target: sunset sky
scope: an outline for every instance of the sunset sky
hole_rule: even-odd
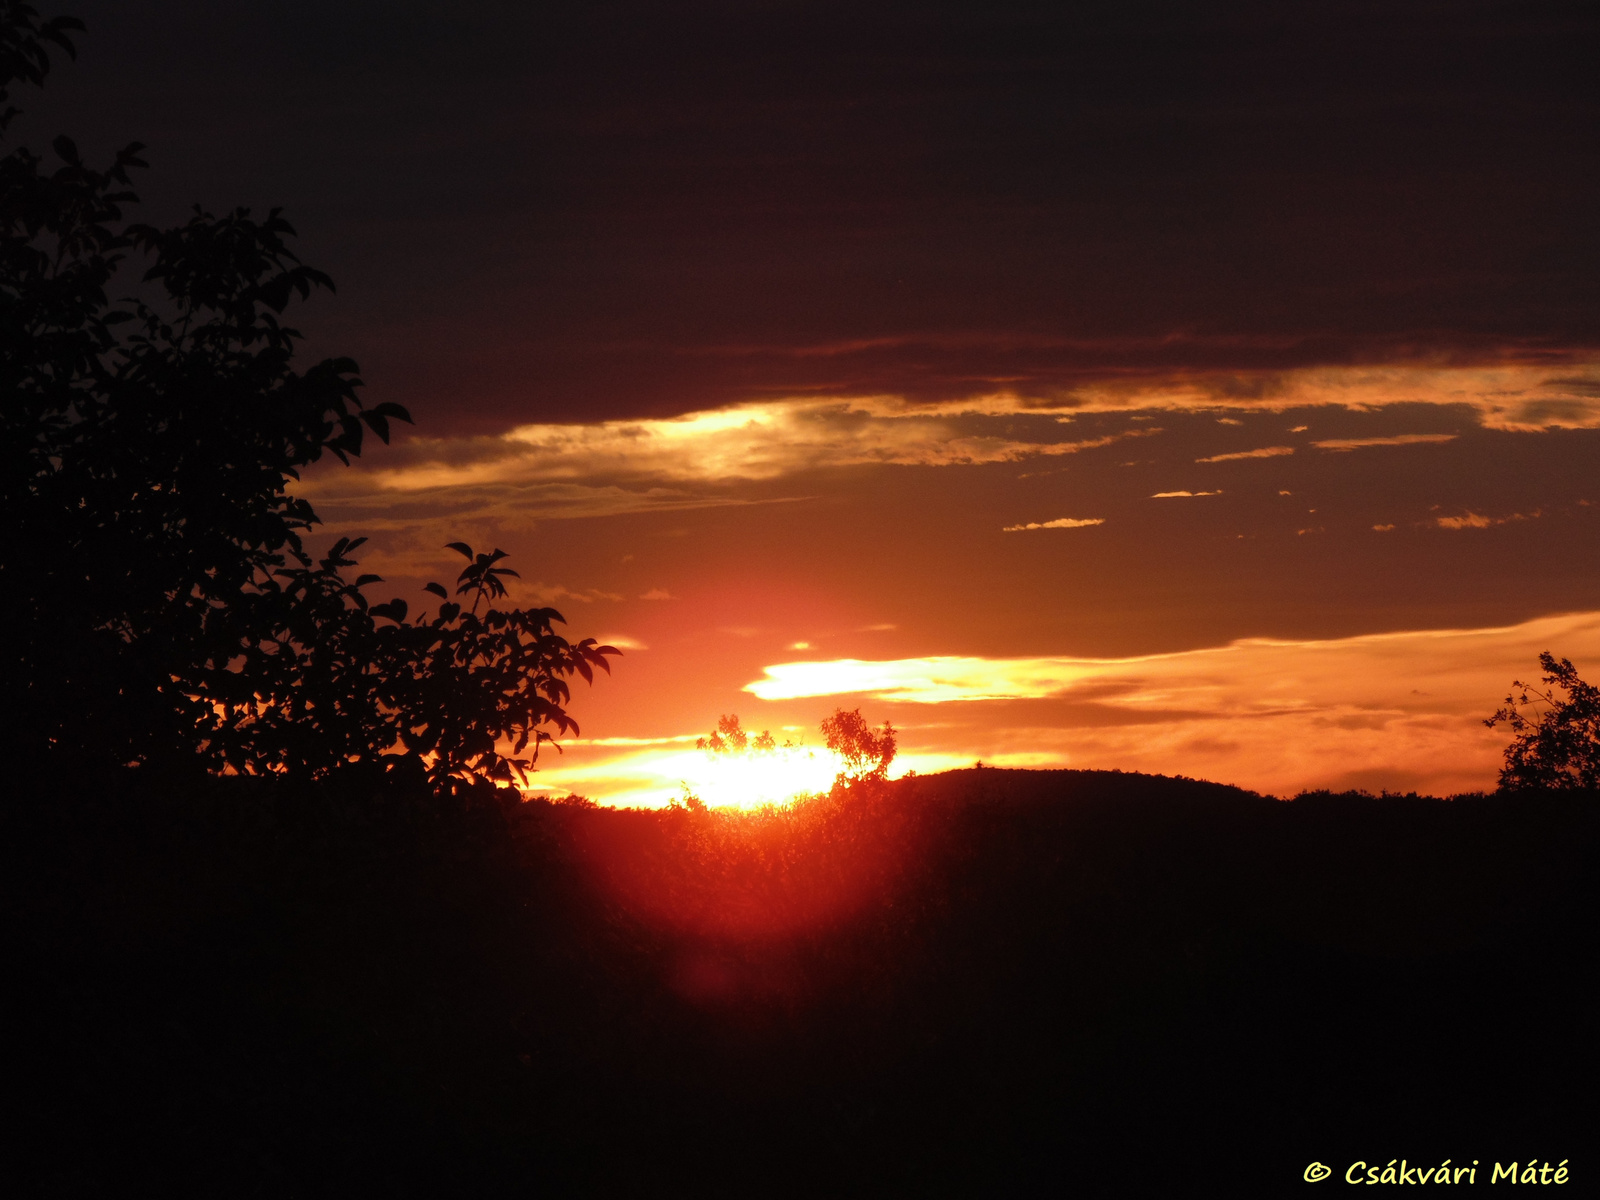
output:
[[[333,534],[365,534],[379,599],[459,570],[445,541],[504,547],[523,576],[513,599],[559,607],[573,637],[595,635],[625,649],[611,676],[573,698],[583,735],[541,764],[536,789],[656,805],[692,785],[719,796],[693,743],[725,714],[804,742],[782,778],[825,784],[817,722],[840,706],[900,728],[901,767],[1070,766],[1191,774],[1285,795],[1315,787],[1453,791],[1491,787],[1507,733],[1481,723],[1547,648],[1600,678],[1600,13],[1581,3],[873,4],[770,3],[525,5],[501,0],[216,3],[79,0],[89,33],[16,128],[27,144],[69,131],[93,159],[132,139],[148,144],[141,219],[175,223],[190,205],[285,207],[306,259],[340,286],[297,311],[309,354],[358,358],[368,399],[406,404],[417,426],[351,468],[317,468],[302,486]]]

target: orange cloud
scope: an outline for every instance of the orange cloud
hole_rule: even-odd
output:
[[[1433,522],[1438,527],[1452,530],[1469,529],[1483,529],[1518,521],[1524,521],[1539,516],[1538,511],[1527,515],[1520,513],[1513,513],[1506,517],[1494,518],[1482,515],[1469,510],[1465,515],[1435,518]]]
[[[1334,439],[1319,440],[1312,443],[1315,447],[1337,452],[1345,452],[1360,448],[1376,446],[1386,446],[1449,442],[1456,439],[1457,434],[1411,434],[1385,437]]]
[[[693,482],[770,479],[818,468],[867,465],[941,466],[1014,461],[1030,456],[1071,454],[1157,431],[1140,430],[1073,441],[1059,437],[1059,421],[1029,413],[1040,421],[1032,438],[990,427],[984,419],[1000,414],[920,411],[891,397],[844,399],[803,398],[754,402],[663,419],[601,422],[583,425],[525,425],[513,429],[475,455],[462,456],[440,443],[427,461],[373,474],[378,487],[395,492],[503,481],[540,482],[602,478]],[[416,452],[427,455],[429,444],[413,443]]]
[[[1593,644],[1600,653],[1600,612],[1537,619],[1518,626],[1473,630],[1427,630],[1312,641],[1241,639],[1224,646],[1169,654],[1113,659],[1058,657],[991,658],[947,656],[881,661],[786,662],[765,668],[765,677],[743,689],[764,700],[857,694],[887,701],[933,704],[961,701],[1058,697],[1091,687],[1097,702],[1134,707],[1184,707],[1234,715],[1258,714],[1327,703],[1373,704],[1390,694],[1396,671],[1433,678],[1472,679],[1476,696],[1503,691],[1503,683],[1477,689],[1486,669],[1496,678],[1512,663],[1524,667],[1541,650],[1557,644]]]
[[[1600,428],[1600,361],[1558,364],[1508,363],[1489,365],[1365,365],[1304,368],[1280,372],[1232,372],[1214,375],[1198,374],[1175,378],[1146,377],[1078,386],[1068,394],[1069,406],[1080,412],[1229,410],[1279,412],[1296,408],[1330,406],[1365,411],[1401,404],[1460,405],[1474,411],[1484,428],[1523,432],[1559,428]]]
[[[1248,451],[1227,453],[1196,459],[1196,463],[1213,463],[1236,460],[1268,458],[1295,454],[1295,448],[1284,446],[1271,446]]]
[[[1157,436],[1163,429],[1149,424],[1075,439],[1063,428],[1089,414],[1122,413],[1131,421],[1150,421],[1161,411],[1241,414],[1320,406],[1370,413],[1400,403],[1461,408],[1484,428],[1507,431],[1600,427],[1600,362],[1556,368],[1518,364],[1484,367],[1329,367],[1274,373],[1145,377],[1094,384],[1043,397],[996,391],[938,403],[917,403],[898,396],[803,396],[756,401],[669,418],[520,426],[496,437],[410,438],[370,464],[364,459],[347,471],[315,470],[294,489],[326,514],[375,533],[416,527],[419,505],[461,517],[519,521],[779,503],[805,498],[737,495],[739,485],[838,468],[881,466],[947,467],[1013,462],[1086,453],[1126,438]],[[1312,444],[1334,453],[1375,446],[1449,441],[1456,434],[1408,434],[1382,437],[1323,439]],[[1291,445],[1200,457],[1203,464],[1292,454]]]
[[[1068,518],[1061,518],[1041,523],[1029,523],[1002,527],[1002,532],[1010,532],[1049,529],[1082,528],[1101,525],[1105,523],[1105,518],[1090,518],[1086,519]]]
[[[523,602],[541,606],[549,606],[564,602],[591,603],[601,601],[622,601],[622,595],[595,588],[574,590],[562,585],[549,585],[539,582],[518,589]]]

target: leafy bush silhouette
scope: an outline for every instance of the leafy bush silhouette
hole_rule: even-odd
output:
[[[392,422],[412,419],[399,404],[363,405],[356,362],[334,357],[297,371],[292,358],[300,333],[280,320],[289,304],[333,283],[289,250],[293,229],[276,208],[260,221],[241,208],[218,217],[197,208],[187,223],[165,231],[123,220],[142,146],[126,146],[103,171],[89,167],[65,136],[54,140],[55,168],[24,147],[0,157],[0,491],[5,543],[0,559],[0,620],[19,719],[4,732],[18,760],[107,766],[158,764],[320,776],[344,765],[406,763],[440,781],[474,776],[505,781],[525,771],[553,730],[572,731],[565,677],[605,668],[614,648],[569,644],[552,631],[556,610],[477,610],[503,595],[501,551],[469,557],[457,591],[474,597],[467,612],[445,595],[435,618],[409,621],[403,600],[370,606],[361,593],[378,575],[343,576],[361,539],[343,539],[315,563],[302,540],[319,518],[288,486],[326,453],[349,463],[369,431],[387,443]],[[53,48],[73,53],[74,18],[42,21],[30,6],[5,1],[0,9],[0,135],[19,113],[9,102],[14,85],[44,83]],[[106,291],[134,253],[148,259],[143,297],[112,305]]]
[[[1484,723],[1491,727],[1505,721],[1516,735],[1506,750],[1498,785],[1503,789],[1549,788],[1560,789],[1600,789],[1600,690],[1582,680],[1571,662],[1543,651],[1539,657],[1546,689],[1542,691],[1522,681],[1513,681],[1513,693],[1507,696],[1503,706]],[[1555,695],[1558,688],[1566,694],[1563,698]]]
[[[216,710],[206,749],[237,773],[304,773],[316,778],[350,765],[422,766],[434,784],[477,778],[522,783],[551,732],[575,733],[578,727],[564,709],[571,696],[566,677],[576,674],[592,682],[594,668],[610,671],[605,655],[620,653],[589,638],[573,645],[552,631],[561,616],[555,609],[499,610],[491,602],[505,595],[503,551],[476,554],[463,542],[449,546],[470,561],[458,578],[457,595],[471,595],[471,609],[449,600],[443,584],[426,585],[443,600],[431,621],[425,612],[410,620],[402,598],[370,606],[359,589],[375,575],[347,582],[340,572],[356,563],[345,555],[365,539],[341,540],[318,565],[278,571],[243,595],[254,618],[244,634],[239,658],[222,667],[210,666],[197,677],[200,693]],[[506,739],[513,743],[509,756],[496,749]]]
[[[696,748],[716,755],[775,752],[777,745],[770,732],[765,730],[753,738],[742,728],[737,714],[720,716],[717,728],[704,738],[697,739]]]

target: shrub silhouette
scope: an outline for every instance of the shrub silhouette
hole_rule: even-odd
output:
[[[370,606],[361,593],[378,575],[343,576],[361,539],[340,541],[316,562],[301,540],[319,521],[310,505],[287,491],[300,470],[330,453],[348,464],[369,431],[387,443],[392,421],[411,421],[399,404],[363,405],[356,363],[334,357],[299,371],[292,361],[299,332],[281,321],[289,303],[333,282],[298,260],[287,244],[295,231],[276,208],[260,221],[242,208],[218,217],[201,210],[172,230],[123,221],[142,147],[126,146],[103,171],[88,166],[65,136],[54,140],[55,167],[24,147],[0,157],[0,505],[5,547],[0,554],[0,619],[17,718],[6,730],[15,761],[104,766],[176,764],[223,770],[323,775],[343,765],[411,762],[438,781],[474,776],[506,780],[526,769],[552,729],[571,732],[565,677],[604,668],[613,648],[568,643],[552,631],[556,610],[477,610],[503,595],[501,551],[469,557],[457,591],[473,595],[468,612],[445,596],[434,619],[409,621],[403,600]],[[72,53],[73,18],[42,21],[29,5],[0,6],[0,135],[16,117],[12,88],[44,82],[53,48]],[[106,292],[133,254],[146,258],[143,297],[112,304]]]
[[[1491,727],[1505,721],[1516,735],[1506,750],[1498,785],[1503,789],[1549,788],[1562,789],[1600,789],[1600,689],[1583,681],[1570,661],[1543,651],[1539,657],[1546,689],[1542,691],[1522,681],[1513,681],[1513,693],[1507,696],[1503,706],[1484,723]],[[1566,694],[1563,698],[1555,695],[1558,688]]]
[[[777,745],[770,732],[765,730],[753,738],[742,728],[737,714],[720,716],[717,728],[704,738],[697,739],[695,748],[717,755],[776,752]]]

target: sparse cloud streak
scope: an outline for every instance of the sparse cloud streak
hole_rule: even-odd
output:
[[[1036,522],[1007,526],[1003,527],[1002,532],[1012,532],[1057,529],[1081,528],[1102,525],[1106,522],[1104,518],[1068,518],[1064,517],[1042,523]]]
[[[1457,434],[1410,434],[1397,436],[1318,440],[1312,443],[1314,447],[1337,452],[1347,452],[1362,448],[1381,446],[1395,446],[1450,442],[1456,439]]]
[[[1537,512],[1531,514],[1513,513],[1503,517],[1492,517],[1469,511],[1462,515],[1436,517],[1432,523],[1440,528],[1453,530],[1474,529],[1485,529],[1509,523],[1529,520],[1539,516]]]
[[[1229,461],[1270,458],[1295,454],[1295,448],[1287,446],[1271,446],[1244,451],[1223,453],[1196,459],[1196,463],[1216,463]]]
[[[575,590],[562,585],[550,585],[539,582],[524,586],[520,590],[523,600],[541,606],[575,602],[587,604],[602,601],[620,601],[624,598],[621,594],[594,588]]]
[[[1282,412],[1292,409],[1326,407],[1368,411],[1409,404],[1460,407],[1472,413],[1484,428],[1523,432],[1562,428],[1600,428],[1600,362],[1591,357],[1560,363],[1511,362],[1470,365],[1403,365],[1379,363],[1350,366],[1305,367],[1276,372],[1233,372],[1164,379],[1156,375],[1077,385],[1069,394],[1077,411],[1187,411]]]

